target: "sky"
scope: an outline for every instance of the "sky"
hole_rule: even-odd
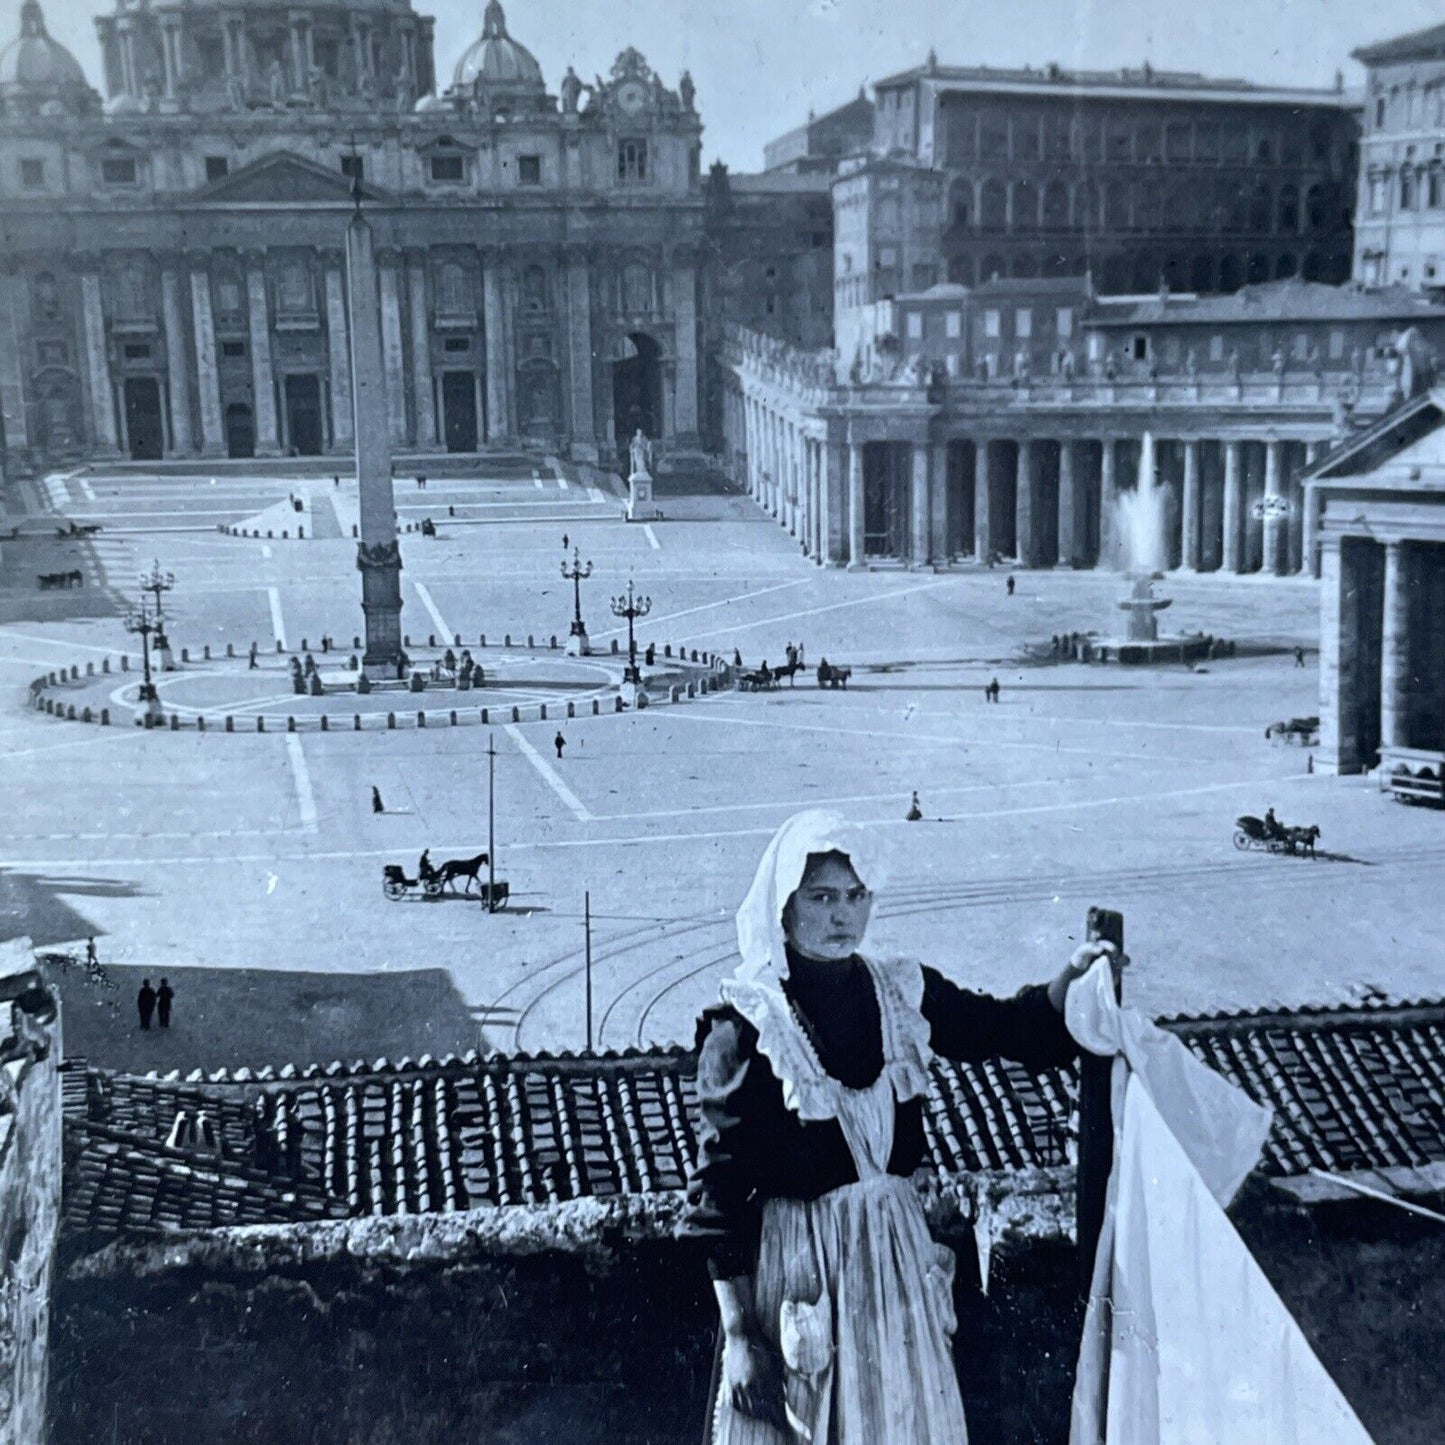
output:
[[[570,62],[584,79],[607,73],[620,50],[635,45],[671,88],[685,67],[691,70],[704,126],[705,164],[720,158],[736,171],[761,168],[763,142],[857,95],[859,86],[923,62],[932,46],[942,64],[1097,68],[1150,65],[1274,84],[1330,86],[1341,69],[1348,87],[1361,84],[1364,72],[1348,53],[1362,45],[1438,23],[1445,18],[1432,0],[1218,0],[1181,6],[1179,0],[998,0],[986,5],[962,0],[580,0],[505,0],[509,34],[535,53],[552,90]],[[416,0],[415,9],[436,16],[436,68],[445,83],[463,50],[481,31],[484,0]],[[101,75],[93,17],[104,9],[96,0],[42,0],[50,33],[73,51],[98,89]],[[0,0],[0,44],[18,32],[19,0]]]

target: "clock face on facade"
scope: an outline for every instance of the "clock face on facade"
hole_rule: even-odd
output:
[[[625,83],[619,87],[616,96],[618,104],[623,111],[630,115],[634,115],[641,111],[646,101],[646,91],[640,82],[633,80]]]

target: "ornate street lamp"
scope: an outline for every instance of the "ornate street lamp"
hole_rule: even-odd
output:
[[[140,576],[138,584],[141,592],[155,596],[153,625],[155,644],[162,671],[171,671],[173,665],[168,637],[165,632],[165,616],[163,610],[163,595],[174,588],[176,578],[173,573],[162,571],[157,559],[150,572]]]
[[[574,655],[590,655],[590,643],[580,609],[580,581],[591,576],[593,562],[581,563],[578,547],[574,546],[572,563],[570,568],[564,555],[561,571],[563,579],[574,581],[574,617],[570,626],[570,638],[567,650]]]
[[[617,595],[611,601],[611,610],[615,616],[626,618],[628,625],[628,665],[624,673],[624,682],[640,687],[642,679],[637,665],[634,620],[647,614],[651,610],[652,598],[635,595],[633,582],[630,578],[626,596]]]
[[[125,619],[124,626],[127,632],[140,636],[142,642],[143,670],[143,681],[139,693],[148,725],[162,721],[164,716],[152,675],[150,656],[151,636],[161,636],[162,622],[148,611],[147,598],[143,598]]]

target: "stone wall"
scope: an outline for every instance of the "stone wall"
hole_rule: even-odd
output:
[[[377,1221],[385,1233],[372,1240],[354,1224],[303,1231],[262,1230],[121,1250],[77,1264],[56,1290],[56,1377],[66,1382],[51,1404],[53,1445],[88,1445],[96,1439],[193,1445],[418,1445],[457,1440],[558,1445],[697,1445],[712,1362],[715,1311],[702,1260],[694,1251],[635,1231],[639,1220],[622,1218],[578,1248],[566,1225],[524,1241],[489,1226],[442,1247],[424,1222]],[[1379,1445],[1422,1445],[1445,1437],[1445,1406],[1432,1384],[1435,1330],[1445,1304],[1445,1235],[1399,1213],[1336,1205],[1302,1209],[1263,1185],[1251,1185],[1235,1210],[1236,1222]],[[973,1438],[999,1445],[1047,1445],[1064,1442],[1079,1322],[1074,1251],[1038,1204],[1032,1225],[994,1249],[987,1296],[978,1291],[975,1249],[967,1227],[935,1203],[930,1216],[960,1255],[958,1363]]]
[[[61,1173],[61,1106],[58,1064],[60,1052],[58,1003],[34,970],[28,939],[0,946],[0,1445],[39,1445],[44,1440],[49,1348],[50,1290],[59,1221]]]

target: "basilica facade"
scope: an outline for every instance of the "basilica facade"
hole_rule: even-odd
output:
[[[639,427],[668,453],[698,446],[704,201],[699,162],[701,125],[688,75],[670,89],[634,48],[587,81],[570,69],[551,92],[532,53],[510,35],[501,3],[490,0],[481,35],[438,83],[430,22],[403,0],[234,6],[203,0],[128,1],[97,21],[104,58],[104,99],[47,29],[38,0],[24,0],[17,35],[0,54],[0,442],[12,471],[109,456],[139,459],[347,454],[354,444],[343,235],[352,207],[361,205],[376,235],[390,439],[397,450],[471,452],[490,444],[547,446],[581,459],[612,458]]]

